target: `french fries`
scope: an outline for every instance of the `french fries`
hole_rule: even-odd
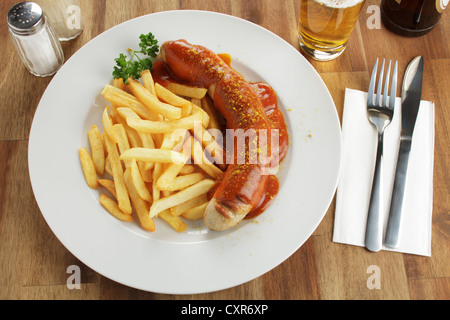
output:
[[[192,115],[178,120],[170,121],[155,121],[145,120],[133,118],[127,118],[127,124],[134,129],[139,132],[148,133],[170,133],[178,129],[188,129],[186,130],[194,129],[195,123],[202,121],[202,114],[199,112]]]
[[[157,188],[161,190],[169,191],[169,188],[172,182],[177,176],[184,165],[184,163],[171,163],[166,169],[160,176],[156,184]]]
[[[205,176],[206,175],[200,172],[196,172],[198,173],[194,173],[178,176],[173,179],[170,184],[168,184],[165,188],[165,190],[170,191],[175,191],[184,189],[204,179]],[[178,173],[181,173],[181,169],[180,172]]]
[[[212,100],[208,97],[206,97],[201,100],[201,106],[204,111],[209,115],[210,119],[209,126],[207,129],[213,128],[214,129],[220,130],[221,127],[219,117],[216,110],[215,109]]]
[[[169,90],[162,86],[157,83],[155,85],[155,93],[157,97],[166,102],[174,106],[178,107],[182,107],[186,105],[190,105],[191,102],[175,94]]]
[[[116,143],[117,143],[117,140],[113,131],[112,126],[113,128],[113,123],[111,118],[108,113],[111,107],[109,105],[108,107],[104,109],[102,116],[102,122],[105,132],[109,137],[111,139]]]
[[[135,97],[144,104],[147,108],[156,113],[162,115],[166,118],[172,120],[176,120],[181,118],[181,109],[171,105],[162,102],[147,89],[139,82],[135,80],[130,79],[128,87]]]
[[[156,231],[155,218],[164,221],[177,232],[182,233],[189,227],[183,219],[190,220],[201,219],[208,203],[207,194],[223,172],[224,166],[218,167],[207,159],[206,152],[216,160],[220,149],[205,130],[217,127],[217,120],[210,106],[201,106],[208,90],[199,88],[175,84],[164,87],[154,81],[149,70],[142,72],[142,82],[128,78],[128,85],[120,78],[105,86],[101,93],[110,104],[102,110],[101,119],[103,132],[94,124],[88,131],[89,150],[85,147],[79,149],[79,157],[83,173],[88,186],[95,189],[102,188],[106,193],[100,190],[99,202],[111,215],[124,222],[129,222],[135,219],[144,230],[151,232]],[[194,137],[195,128],[199,129],[199,137]],[[197,140],[205,137],[209,141],[201,143]]]
[[[101,205],[110,213],[119,220],[127,222],[131,222],[132,220],[132,215],[123,213],[118,206],[118,205],[116,201],[108,196],[106,194],[102,193],[99,200]]]
[[[196,164],[206,173],[216,180],[220,178],[222,176],[223,172],[217,167],[212,163],[209,160],[206,156],[206,155],[203,148],[202,147],[200,142],[192,137],[191,136],[192,156],[195,164]]]
[[[207,205],[208,205],[208,202],[206,202],[196,207],[190,209],[186,211],[182,214],[182,217],[188,220],[198,220],[203,218],[203,215]]]
[[[131,214],[132,210],[128,193],[124,180],[124,173],[122,165],[119,158],[119,154],[117,149],[117,145],[105,134],[105,141],[110,159],[111,170],[114,178],[116,192],[118,204],[119,208],[126,214]]]
[[[104,89],[102,90],[101,94],[111,103],[117,107],[125,107],[130,108],[134,111],[141,117],[148,120],[157,120],[158,118],[157,114],[153,112],[144,105],[133,96],[125,91],[110,85],[106,85]]]
[[[141,74],[141,76],[143,80],[144,87],[148,90],[154,95],[156,95],[155,86],[155,84],[152,76],[150,71],[148,70],[144,70]]]
[[[185,156],[181,153],[173,151],[168,150],[156,149],[138,148],[135,148],[124,151],[120,157],[120,160],[133,160],[133,159],[146,162],[165,163],[185,163],[187,160]]]
[[[187,224],[178,217],[171,214],[169,209],[163,211],[158,215],[164,220],[171,226],[179,233],[182,233],[187,230]]]
[[[139,169],[137,163],[135,159],[133,159],[130,166],[130,174],[133,185],[140,198],[149,202],[153,201],[152,200],[151,195],[146,185]]]
[[[158,200],[153,203],[150,209],[150,217],[155,217],[161,212],[165,210],[178,205],[208,192],[214,184],[214,181],[210,179],[205,179],[190,187],[183,190],[179,192],[163,198]]]
[[[186,212],[187,211],[196,207],[200,205],[208,202],[207,199],[207,195],[205,194],[201,194],[201,195],[184,202],[176,206],[170,208],[171,214],[175,216],[179,216]]]
[[[142,198],[140,196],[132,180],[130,167],[125,171],[124,176],[125,182],[130,194],[131,201],[135,210],[137,214],[142,227],[146,230],[151,232],[155,231],[155,225],[153,219],[149,216],[148,211],[148,205],[146,201]]]
[[[169,83],[167,87],[166,88],[172,92],[177,95],[182,96],[198,99],[201,99],[205,97],[208,91],[207,89],[188,86],[181,84],[173,83]]]
[[[96,171],[94,164],[90,155],[86,147],[82,147],[84,148],[79,149],[79,156],[83,172],[87,183],[90,188],[97,189],[98,187],[98,183]]]
[[[103,141],[99,130],[97,126],[93,125],[90,129],[88,133],[88,137],[90,145],[92,152],[92,158],[97,174],[101,176],[104,174],[105,164],[106,159]]]
[[[117,197],[115,189],[114,181],[109,179],[100,179],[99,178],[98,183],[108,191],[115,197],[113,198],[117,198]]]

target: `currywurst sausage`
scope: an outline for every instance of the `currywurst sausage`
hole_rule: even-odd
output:
[[[253,128],[255,132],[272,129],[273,125],[268,116],[257,92],[252,84],[247,81],[212,51],[202,46],[190,44],[184,40],[165,42],[161,48],[161,56],[173,76],[181,81],[201,87],[208,88],[217,110],[222,114],[226,121],[228,129],[242,129],[241,133]],[[205,211],[204,218],[205,225],[212,230],[221,231],[229,229],[237,224],[259,205],[264,197],[268,183],[270,175],[266,173],[270,163],[262,163],[262,161],[252,161],[249,151],[251,147],[257,145],[259,134],[246,138],[245,148],[239,150],[235,144],[231,161],[226,170]],[[238,159],[246,159],[239,162]],[[259,146],[256,151],[260,152]]]

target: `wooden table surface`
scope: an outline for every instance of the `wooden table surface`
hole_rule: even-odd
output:
[[[361,247],[332,243],[335,203],[334,199],[320,225],[302,247],[275,269],[252,281],[224,291],[190,296],[178,296],[149,293],[124,286],[106,278],[87,267],[64,247],[49,228],[38,207],[33,194],[28,173],[27,151],[30,128],[37,105],[52,77],[38,78],[28,73],[16,53],[8,34],[5,16],[9,8],[19,1],[13,0],[1,0],[1,15],[0,42],[4,49],[0,53],[0,299],[270,299],[450,299],[450,250],[449,243],[450,181],[448,173],[450,169],[450,145],[449,141],[450,123],[450,51],[449,46],[450,14],[447,10],[438,26],[428,35],[418,38],[404,38],[387,31],[382,24],[380,29],[368,29],[367,22],[373,13],[365,11],[372,5],[378,6],[380,1],[368,0],[345,53],[334,62],[310,62],[320,74],[330,91],[341,120],[343,115],[344,88],[367,90],[369,82],[369,71],[377,57],[395,58],[399,60],[399,75],[403,75],[409,60],[418,55],[424,55],[426,63],[422,99],[434,101],[436,105],[436,128],[432,238],[432,257],[426,257],[390,252],[371,253]],[[166,10],[193,9],[216,11],[246,19],[272,31],[299,49],[297,34],[298,0],[111,0],[80,0],[86,28],[77,39],[63,44],[66,59],[100,33],[120,23],[142,15]],[[68,276],[67,267],[74,264],[81,268],[81,290],[69,290],[66,284]],[[368,269],[371,265],[379,266],[381,288],[370,290],[367,285]]]

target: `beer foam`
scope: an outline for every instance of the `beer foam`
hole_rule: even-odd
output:
[[[314,0],[317,2],[328,7],[334,8],[341,9],[347,8],[355,6],[363,1],[364,0]]]

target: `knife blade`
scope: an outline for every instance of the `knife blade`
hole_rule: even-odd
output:
[[[403,216],[403,208],[406,185],[407,171],[413,135],[421,98],[424,61],[423,57],[418,56],[411,61],[406,70],[402,87],[402,111],[400,143],[394,182],[390,207],[388,223],[385,238],[385,245],[391,248],[397,248],[399,244],[401,228],[401,223]]]

